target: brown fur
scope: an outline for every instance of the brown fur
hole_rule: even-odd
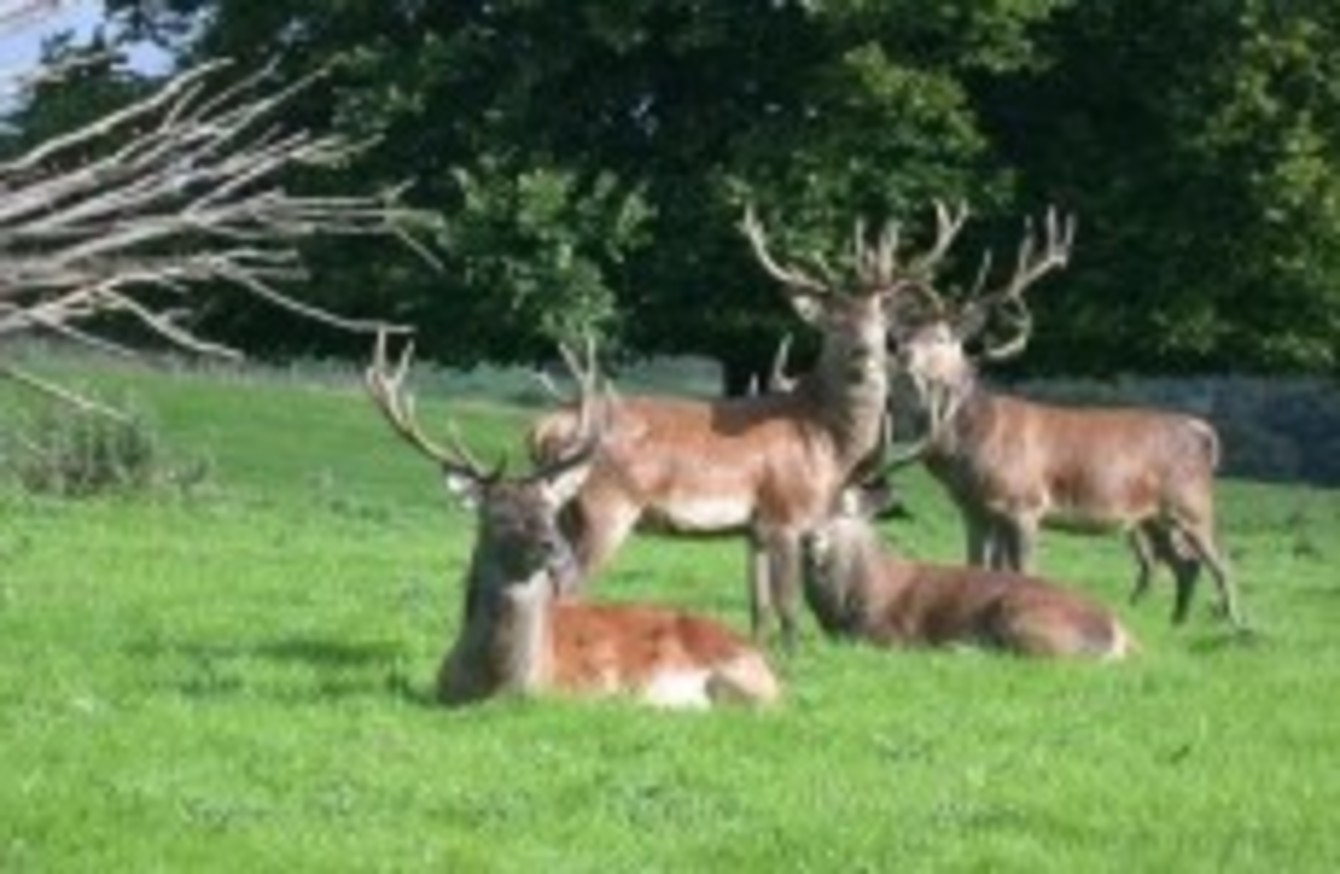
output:
[[[780,686],[764,658],[732,632],[712,620],[649,606],[581,604],[558,599],[561,572],[572,559],[555,519],[562,502],[543,482],[501,480],[483,485],[477,495],[480,532],[469,574],[461,630],[438,671],[438,694],[445,704],[461,704],[501,694],[629,695],[657,705],[683,707],[711,706],[726,702],[768,703],[780,696]]]
[[[817,366],[790,391],[708,402],[673,398],[631,397],[613,402],[592,473],[573,505],[565,525],[574,541],[581,578],[590,578],[634,528],[680,534],[747,533],[751,547],[750,602],[754,632],[759,635],[768,613],[775,607],[788,642],[794,635],[793,603],[796,591],[796,537],[822,516],[848,475],[877,444],[887,393],[885,301],[880,295],[837,295],[826,302],[821,324],[826,336]],[[530,434],[533,458],[548,459],[575,428],[575,414],[567,408],[538,421]]]
[[[1116,618],[1104,608],[1051,582],[1010,572],[923,564],[902,559],[880,543],[876,531],[864,517],[843,509],[803,538],[805,595],[822,628],[831,635],[855,638],[888,647],[931,646],[968,643],[1029,656],[1123,658],[1131,648],[1131,638]]]
[[[477,531],[466,582],[460,629],[438,671],[437,692],[442,702],[455,705],[506,693],[629,694],[664,706],[709,706],[725,701],[764,703],[777,699],[780,687],[763,657],[728,630],[709,620],[649,607],[564,604],[557,600],[559,591],[570,583],[575,567],[572,547],[558,525],[558,516],[590,476],[602,428],[594,348],[588,345],[586,368],[565,354],[580,385],[578,422],[562,445],[551,446],[554,455],[523,476],[504,476],[501,465],[490,472],[483,468],[458,438],[440,444],[423,431],[415,417],[413,398],[405,393],[413,346],[406,346],[394,367],[389,363],[387,332],[380,332],[366,377],[370,397],[395,434],[438,465],[449,491],[475,510]]]
[[[944,485],[963,515],[967,536],[967,559],[974,565],[1026,571],[1032,566],[1034,542],[1040,525],[1129,532],[1141,569],[1132,598],[1143,595],[1155,558],[1172,564],[1179,584],[1174,620],[1183,621],[1200,564],[1208,565],[1218,585],[1224,611],[1236,624],[1241,622],[1233,587],[1215,543],[1213,487],[1220,446],[1211,425],[1193,416],[1142,409],[1075,408],[1044,404],[992,392],[979,385],[954,332],[937,322],[914,335],[903,350],[904,365],[917,379],[948,394],[948,413],[924,457],[927,468]]]

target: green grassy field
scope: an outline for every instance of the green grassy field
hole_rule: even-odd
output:
[[[1166,580],[1137,611],[1123,604],[1133,570],[1119,540],[1052,536],[1044,542],[1043,568],[1116,606],[1144,644],[1141,656],[1117,667],[1041,664],[971,652],[894,654],[823,642],[810,623],[798,653],[776,659],[787,684],[786,702],[772,712],[659,713],[620,702],[506,701],[446,712],[427,698],[434,669],[456,623],[460,578],[471,538],[470,519],[449,504],[432,471],[389,436],[350,378],[294,379],[178,373],[53,362],[43,371],[86,380],[151,408],[173,447],[212,459],[212,480],[191,493],[59,502],[0,488],[0,871],[959,871],[1334,871],[1340,863],[1340,579],[1340,493],[1229,482],[1221,487],[1222,522],[1249,613],[1261,633],[1247,642],[1226,633],[1210,615],[1204,590],[1188,628],[1168,628],[1171,592]],[[684,604],[744,628],[743,547],[738,543],[639,539],[619,557],[594,596]],[[888,530],[910,554],[949,560],[958,555],[958,524],[933,485],[917,472],[904,478],[917,519]],[[452,407],[475,446],[512,447],[534,411],[475,398]],[[0,411],[13,409],[15,395],[0,392]],[[425,419],[443,409],[425,400]]]

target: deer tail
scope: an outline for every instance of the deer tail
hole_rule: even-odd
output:
[[[1192,419],[1192,425],[1201,443],[1202,449],[1212,471],[1218,469],[1221,461],[1221,446],[1217,431],[1208,423],[1199,419]]]

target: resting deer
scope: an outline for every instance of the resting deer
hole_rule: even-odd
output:
[[[865,510],[857,487],[844,490],[833,513],[801,538],[805,596],[822,629],[831,636],[857,639],[888,647],[938,646],[967,643],[1029,656],[1086,657],[1109,660],[1124,658],[1132,650],[1132,639],[1112,613],[1078,594],[1050,582],[1012,572],[971,567],[948,567],[908,561],[885,547]]]
[[[474,507],[478,531],[466,580],[465,601],[459,634],[442,662],[437,681],[438,697],[453,706],[506,693],[561,693],[590,696],[625,694],[661,706],[704,707],[728,701],[767,703],[779,697],[779,684],[764,657],[730,630],[708,619],[648,606],[582,604],[555,598],[572,561],[571,548],[557,525],[557,515],[588,477],[599,438],[593,369],[583,375],[579,419],[573,442],[555,457],[522,476],[504,476],[502,464],[486,471],[453,432],[445,446],[432,441],[418,425],[412,397],[403,388],[413,349],[408,345],[394,369],[386,361],[386,338],[381,335],[365,379],[372,400],[398,435],[441,467],[449,491]]]
[[[1222,609],[1235,625],[1243,624],[1234,588],[1215,542],[1213,486],[1220,451],[1215,430],[1203,420],[1187,415],[1132,408],[1074,408],[1038,403],[992,391],[979,382],[976,362],[964,347],[981,337],[993,316],[1010,330],[1004,338],[983,345],[978,355],[989,362],[1003,360],[1022,352],[1031,333],[1032,318],[1022,296],[1028,286],[1067,263],[1074,233],[1073,219],[1061,223],[1051,210],[1040,252],[1030,226],[1024,235],[1013,276],[997,291],[981,292],[991,264],[988,254],[967,301],[956,305],[927,290],[937,310],[928,320],[899,337],[898,363],[922,392],[940,396],[944,419],[923,458],[928,469],[946,489],[964,517],[968,561],[975,565],[1029,571],[1039,525],[1126,530],[1140,567],[1131,600],[1138,600],[1146,591],[1155,558],[1169,563],[1175,572],[1177,588],[1173,621],[1184,622],[1201,563],[1209,567],[1218,587]]]
[[[770,255],[764,231],[750,209],[742,227],[761,266],[780,283],[797,314],[823,334],[818,363],[791,391],[707,402],[655,397],[625,397],[615,404],[591,473],[572,504],[566,523],[574,538],[580,577],[587,580],[613,553],[635,527],[684,534],[743,532],[749,539],[751,624],[757,640],[769,613],[776,612],[786,644],[794,642],[794,603],[798,594],[797,539],[800,532],[821,518],[855,465],[874,448],[887,396],[887,348],[890,313],[896,299],[939,263],[960,228],[963,217],[937,204],[937,235],[930,249],[904,266],[898,259],[898,226],[889,224],[872,247],[858,223],[852,251],[855,282],[844,285],[819,258],[813,271],[781,266]],[[531,434],[532,456],[540,461],[554,458],[574,428],[577,413],[569,408],[538,421]]]

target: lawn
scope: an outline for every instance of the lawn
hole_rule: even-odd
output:
[[[450,505],[431,468],[391,438],[348,372],[332,369],[315,379],[249,371],[214,373],[58,360],[38,362],[43,372],[97,386],[150,411],[173,451],[210,461],[210,478],[194,489],[66,502],[0,489],[0,871],[1105,871],[1334,871],[1340,864],[1340,579],[1340,493],[1226,481],[1219,490],[1224,535],[1257,636],[1231,636],[1210,613],[1207,585],[1186,628],[1170,629],[1167,579],[1138,610],[1124,604],[1133,569],[1120,540],[1052,535],[1043,541],[1043,569],[1115,606],[1143,643],[1139,657],[1115,667],[1037,663],[970,652],[892,654],[825,642],[809,623],[798,653],[774,658],[787,686],[785,702],[770,712],[659,713],[621,702],[505,701],[449,712],[430,701],[432,674],[458,619],[459,584],[472,536],[469,517]],[[695,542],[638,538],[598,584],[593,597],[683,604],[744,628],[744,548],[736,541]],[[912,555],[949,560],[959,553],[958,523],[933,483],[916,471],[903,478],[916,518],[886,531]],[[536,409],[517,403],[526,393],[483,386],[450,408],[473,443],[488,451],[513,448]],[[425,388],[424,419],[441,417],[443,393]],[[15,418],[16,396],[0,386],[0,418]]]

